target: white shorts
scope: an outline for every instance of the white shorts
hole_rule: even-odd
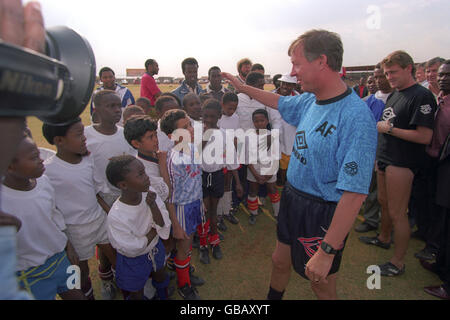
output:
[[[66,234],[69,240],[70,241],[79,257],[80,261],[88,260],[95,255],[95,248],[97,244],[108,244],[109,242],[106,226],[106,213],[103,213],[99,218],[91,222],[85,224],[71,225],[67,225]]]
[[[257,182],[256,179],[249,168],[247,168],[247,180],[253,182]],[[275,176],[277,175],[273,175],[268,181],[265,182],[268,183],[272,183],[276,182],[277,177]]]

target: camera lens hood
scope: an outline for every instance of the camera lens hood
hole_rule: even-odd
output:
[[[53,115],[43,116],[38,117],[44,122],[54,124],[63,124],[69,122],[81,114],[86,107],[92,94],[95,83],[96,73],[96,67],[95,56],[91,47],[87,40],[71,29],[63,26],[52,27],[47,29],[46,44],[46,54],[64,64],[69,71],[70,76],[68,86],[64,91],[61,99],[63,99],[62,108],[59,112]]]

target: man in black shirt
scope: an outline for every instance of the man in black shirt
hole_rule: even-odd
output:
[[[392,226],[394,230],[394,240],[395,246],[394,255],[387,264],[379,265],[382,276],[393,276],[403,274],[405,270],[404,261],[410,236],[410,228],[406,212],[411,192],[412,182],[416,171],[424,166],[426,161],[425,147],[432,141],[434,115],[437,107],[432,93],[427,89],[417,84],[414,78],[415,70],[413,59],[404,51],[395,51],[386,57],[382,62],[382,67],[391,86],[397,90],[388,99],[380,122],[378,122],[377,127],[379,133],[376,159],[377,163],[378,197],[382,209],[381,222],[381,233],[369,243],[386,248],[390,247]]]

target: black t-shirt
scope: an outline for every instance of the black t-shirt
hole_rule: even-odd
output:
[[[437,109],[437,103],[431,91],[418,84],[414,85],[401,91],[396,91],[388,97],[382,116],[380,121],[388,120],[393,123],[395,128],[411,130],[415,130],[417,126],[421,126],[433,129],[434,119],[435,113]],[[426,154],[425,149],[426,145],[410,142],[393,136],[388,134],[379,133],[377,149],[376,160],[397,166],[411,168],[419,168],[424,166],[426,162]]]

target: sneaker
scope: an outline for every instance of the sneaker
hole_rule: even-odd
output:
[[[378,265],[380,269],[380,274],[383,276],[397,276],[402,275],[405,271],[405,264],[402,269],[400,269],[390,262],[388,262],[382,265]]]
[[[226,219],[231,223],[234,224],[238,224],[239,222],[239,221],[235,216],[234,214],[230,212],[229,214],[225,214],[224,217]]]
[[[218,218],[217,228],[221,231],[226,231],[227,229],[227,227],[222,216]]]
[[[212,254],[213,258],[215,258],[217,260],[223,259],[221,258],[223,257],[220,245],[216,245],[212,247]]]
[[[359,240],[364,243],[374,245],[380,247],[384,249],[389,249],[391,245],[391,243],[387,243],[383,242],[378,239],[378,234],[377,236],[371,237],[363,236],[359,237]]]
[[[116,290],[115,286],[112,281],[101,281],[101,295],[103,300],[114,300],[114,299],[116,295]]]
[[[192,247],[193,248],[200,248],[200,242],[199,237],[196,231],[193,238]]]
[[[252,225],[254,225],[256,222],[256,215],[250,214],[249,220],[249,224]]]
[[[210,263],[209,252],[208,247],[200,247],[199,251],[200,255],[200,256],[199,260],[204,264],[208,264]]]
[[[426,248],[424,248],[424,249],[414,254],[415,257],[421,260],[428,260],[430,261],[435,259],[436,258],[436,254],[431,252],[431,251]]]
[[[186,300],[201,300],[200,296],[199,296],[197,291],[196,288],[192,287],[187,284],[183,287],[182,288],[178,288],[178,292],[183,299]]]
[[[220,241],[224,241],[225,238],[224,237],[221,233],[218,233],[219,239]]]
[[[202,286],[204,283],[205,285],[205,280],[202,278],[198,276],[191,274],[190,273],[190,277],[191,285],[195,287]]]

